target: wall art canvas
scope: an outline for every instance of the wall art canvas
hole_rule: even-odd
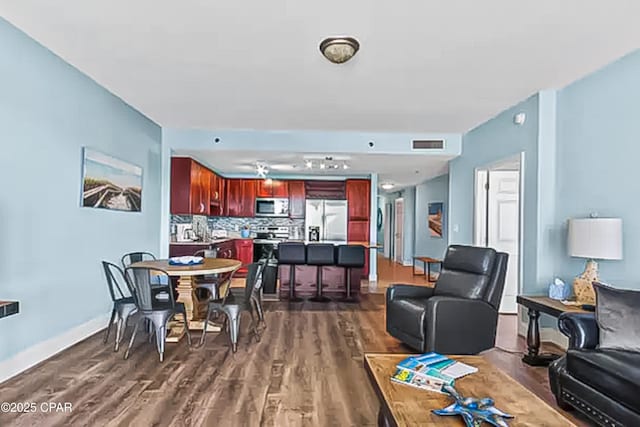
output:
[[[113,210],[137,212],[141,212],[142,184],[142,168],[134,164],[124,161],[85,146],[83,153],[83,184],[81,206]]]
[[[431,237],[439,238],[443,238],[443,229],[444,207],[444,202],[432,202],[428,204],[428,223],[429,233]]]

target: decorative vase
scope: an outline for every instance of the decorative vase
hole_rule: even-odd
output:
[[[598,281],[598,266],[597,262],[591,259],[592,260],[587,261],[584,272],[575,278],[573,283],[573,287],[577,302],[584,304],[589,304],[594,305],[596,301],[595,292],[592,284],[594,281]]]
[[[242,229],[241,232],[241,237],[244,238],[248,238],[250,235],[250,230],[248,229]]]

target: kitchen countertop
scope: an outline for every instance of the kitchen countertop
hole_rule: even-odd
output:
[[[213,240],[205,241],[198,241],[178,242],[170,242],[170,245],[208,245],[221,243],[244,238],[236,237],[230,237],[226,238],[222,238]]]
[[[332,240],[314,241],[289,239],[288,242],[301,242],[305,244],[310,244],[321,243],[337,245],[359,245],[363,246],[367,249],[375,248],[375,249],[383,247],[379,244],[372,245],[368,242],[360,241],[352,241]]]

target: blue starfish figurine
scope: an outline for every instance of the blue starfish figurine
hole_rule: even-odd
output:
[[[467,397],[466,398],[459,394],[455,388],[447,385],[443,388],[447,392],[455,399],[454,403],[440,410],[433,410],[433,413],[444,416],[453,415],[458,415],[462,417],[467,427],[480,427],[484,421],[496,427],[509,427],[505,420],[514,417],[495,408],[493,399],[489,398],[480,399]]]

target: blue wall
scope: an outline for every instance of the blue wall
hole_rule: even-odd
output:
[[[416,256],[428,256],[442,259],[448,245],[448,232],[447,227],[448,223],[449,197],[449,175],[442,175],[416,186],[415,209],[415,233],[414,252]],[[444,219],[443,238],[438,238],[431,237],[428,227],[428,206],[429,202],[444,202]]]
[[[158,251],[160,219],[160,128],[155,124],[5,21],[0,18],[0,139],[2,143],[0,168],[0,299],[19,300],[22,313],[0,320],[0,362],[32,346],[106,314],[110,311],[110,301],[100,263],[101,259],[118,261],[123,253],[134,250]],[[81,148],[87,145],[144,167],[142,213],[125,213],[79,207],[81,184]]]
[[[524,152],[524,223],[523,238],[524,244],[522,256],[525,261],[523,267],[524,290],[537,287],[537,261],[538,217],[537,213],[538,193],[538,152],[539,96],[534,95],[521,103],[504,111],[494,118],[467,133],[463,137],[462,155],[450,161],[449,178],[449,214],[448,218],[449,240],[450,244],[473,244],[474,180],[475,168],[483,167]],[[526,113],[526,122],[520,126],[513,124],[513,116],[520,112]]]
[[[557,101],[558,127],[558,186],[556,206],[556,221],[560,230],[559,244],[562,249],[556,263],[557,274],[569,280],[583,270],[584,260],[571,258],[566,255],[566,222],[568,218],[588,216],[592,212],[598,212],[600,216],[622,217],[623,223],[624,261],[600,261],[600,275],[602,279],[620,287],[640,289],[640,276],[635,264],[640,258],[640,166],[640,51],[636,51],[593,74],[572,84],[558,92]]]

